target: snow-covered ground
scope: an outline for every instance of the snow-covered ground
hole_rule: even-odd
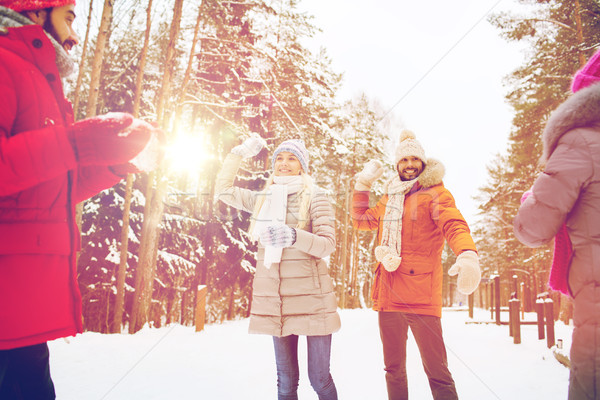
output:
[[[86,333],[66,341],[62,339],[50,342],[51,371],[59,400],[106,399],[202,399],[211,400],[252,399],[261,400],[276,399],[276,380],[272,341],[269,336],[247,334],[247,319],[207,326],[203,332],[196,333],[193,327],[173,325],[159,329],[145,329],[134,335]],[[465,324],[469,319],[466,310],[444,310],[442,320],[450,367],[461,399],[566,399],[569,370],[558,362],[546,345],[546,340],[537,340],[537,327],[533,325],[522,326],[522,344],[515,345],[508,333],[508,327],[489,324]],[[376,313],[370,310],[340,310],[343,328],[333,336],[331,371],[341,399],[386,399],[381,345],[378,330]],[[432,399],[415,342],[411,337],[408,344],[408,359],[407,363],[410,398],[415,399]],[[301,339],[299,348],[301,371],[299,397],[305,400],[317,398],[309,384],[306,372],[306,341]],[[556,338],[562,338],[566,352],[570,345],[572,328],[556,322]],[[490,320],[489,311],[475,310],[475,320]]]

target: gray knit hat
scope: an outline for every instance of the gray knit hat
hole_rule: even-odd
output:
[[[300,139],[291,139],[281,143],[274,152],[272,158],[272,165],[274,165],[278,154],[282,152],[288,152],[293,154],[299,161],[301,165],[304,172],[308,173],[309,158],[309,154],[305,146],[303,141]]]

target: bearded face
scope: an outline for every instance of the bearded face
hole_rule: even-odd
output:
[[[46,17],[44,20],[42,26],[67,52],[80,41],[72,26],[76,16],[74,10],[74,5],[70,4],[64,6],[48,9]]]
[[[408,156],[400,159],[397,165],[397,169],[399,176],[402,181],[406,181],[416,179],[420,175],[424,168],[423,163],[420,158],[413,156]]]

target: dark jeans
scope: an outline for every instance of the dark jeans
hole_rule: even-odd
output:
[[[35,345],[7,350],[0,350],[0,399],[5,400],[52,400],[56,398],[54,387],[50,374],[49,359],[49,352],[47,343],[44,343]]]
[[[383,349],[388,395],[389,400],[401,400],[408,399],[408,388],[406,370],[406,349],[408,329],[410,327],[420,352],[422,361],[434,399],[439,400],[454,399],[458,398],[453,380],[448,368],[446,351],[442,336],[441,318],[433,316],[421,315],[398,312],[379,312],[379,326]]]
[[[330,362],[331,340],[333,335],[327,335],[323,336],[307,336],[308,375],[312,387],[318,395],[319,400],[337,400],[337,391],[329,370]],[[283,337],[273,337],[277,370],[277,374],[278,400],[298,400],[297,391],[299,379],[298,354],[298,335],[291,335]]]

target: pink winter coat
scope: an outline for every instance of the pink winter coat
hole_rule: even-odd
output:
[[[551,114],[542,136],[544,147],[543,159],[546,163],[544,171],[535,181],[532,188],[532,195],[527,198],[520,207],[514,221],[514,233],[521,242],[532,247],[537,247],[552,240],[562,227],[566,225],[568,239],[572,244],[572,250],[563,261],[566,270],[562,275],[568,278],[568,287],[573,297],[574,313],[574,327],[571,349],[571,371],[569,399],[600,399],[600,346],[598,340],[600,336],[600,83],[596,83],[573,94]]]
[[[61,80],[56,64],[56,51],[40,26],[30,25],[16,28],[0,28],[0,350],[33,345],[57,338],[72,335],[82,331],[81,298],[78,286],[75,255],[79,244],[74,208],[77,203],[116,183],[120,178],[110,172],[107,167],[78,167],[74,153],[67,137],[67,126],[73,123],[71,104],[64,97]]]

